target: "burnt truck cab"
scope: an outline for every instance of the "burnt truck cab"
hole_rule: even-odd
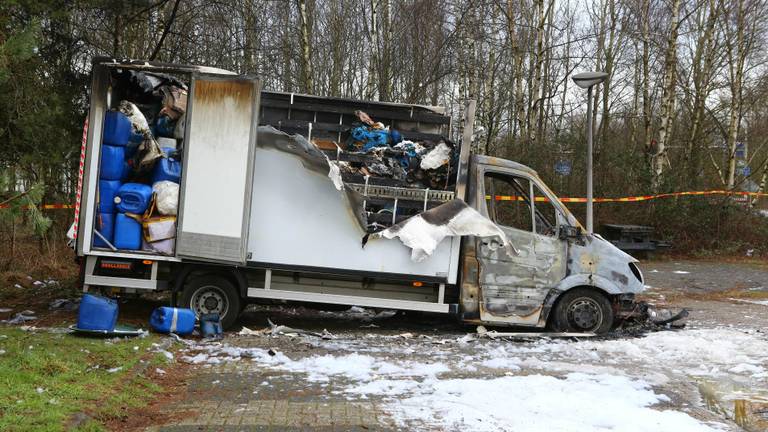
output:
[[[500,226],[513,248],[503,248],[497,239],[469,237],[464,239],[462,251],[463,270],[462,274],[460,303],[463,321],[499,325],[549,327],[559,331],[593,331],[598,333],[608,331],[633,303],[633,296],[644,289],[643,277],[637,265],[638,261],[598,235],[587,233],[577,220],[531,168],[518,163],[488,156],[475,155],[471,158],[467,203]]]

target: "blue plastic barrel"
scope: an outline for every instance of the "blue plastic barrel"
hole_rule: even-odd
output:
[[[154,310],[150,318],[150,324],[155,331],[163,333],[175,333],[181,335],[191,334],[193,332],[196,318],[194,313],[191,309],[167,307],[160,307]]]
[[[173,138],[175,129],[176,121],[171,119],[168,116],[162,115],[158,117],[155,127],[156,136],[160,137],[164,137]]]
[[[132,133],[132,128],[130,120],[125,115],[118,111],[108,111],[105,115],[103,137],[103,143],[114,146],[123,146],[127,144],[131,137]]]
[[[118,305],[116,301],[109,298],[88,294],[84,294],[80,302],[77,325],[77,329],[92,330],[99,330],[112,331],[115,327],[118,315]]]
[[[143,214],[146,210],[151,200],[152,194],[152,187],[141,183],[125,183],[118,190],[115,197],[116,209],[120,212],[125,212],[139,214]]]
[[[97,213],[95,227],[109,242],[113,242],[114,238],[115,213],[110,212]],[[107,248],[109,247],[101,238],[94,234],[93,242],[93,246]]]
[[[120,180],[124,178],[125,172],[125,147],[121,146],[103,145],[101,148],[101,162],[100,179],[107,180]]]
[[[175,149],[169,148],[162,148],[164,156],[156,161],[153,171],[152,182],[155,183],[159,181],[171,181],[175,183],[180,183],[181,175],[181,162],[175,158],[168,155],[175,153]]]
[[[141,248],[141,238],[142,228],[140,223],[134,219],[122,213],[118,213],[115,217],[114,230],[114,239],[113,243],[116,248],[124,250],[137,250]]]
[[[103,213],[115,213],[115,209],[114,198],[118,190],[122,185],[121,180],[99,180],[99,199],[98,212]]]

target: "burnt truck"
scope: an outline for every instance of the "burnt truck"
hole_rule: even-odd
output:
[[[588,233],[531,168],[512,161],[470,153],[475,102],[467,102],[460,127],[452,127],[450,114],[439,107],[262,91],[259,79],[208,67],[98,58],[93,61],[88,124],[82,152],[80,198],[76,211],[75,248],[80,261],[84,291],[101,290],[111,294],[169,291],[173,302],[201,314],[218,313],[225,327],[231,327],[247,303],[303,302],[425,312],[457,316],[463,322],[499,326],[529,326],[571,332],[605,333],[636,309],[634,295],[645,288],[638,261],[597,235]],[[135,92],[130,86],[154,86],[168,78],[185,90],[184,115],[178,120],[176,155],[181,167],[178,188],[178,205],[170,237],[174,245],[162,253],[147,247],[124,249],[105,238],[100,215],[105,199],[100,173],[105,169],[105,118]],[[373,146],[366,151],[350,145],[354,134],[376,133],[398,131],[400,145]],[[453,129],[459,130],[457,142],[448,139]],[[152,142],[151,132],[145,133],[143,147]],[[141,224],[147,237],[147,218]]]

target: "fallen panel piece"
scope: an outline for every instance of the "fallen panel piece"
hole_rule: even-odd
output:
[[[487,337],[492,339],[499,338],[528,339],[539,338],[537,339],[548,338],[588,338],[597,336],[593,333],[557,332],[498,332],[494,330],[489,331],[483,326],[477,326],[477,334],[482,337]]]

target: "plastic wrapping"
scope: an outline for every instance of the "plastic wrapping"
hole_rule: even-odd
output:
[[[173,255],[175,247],[176,225],[176,218],[172,216],[166,216],[164,217],[155,217],[142,221],[143,228],[142,249],[146,251],[164,254],[165,255]]]
[[[160,181],[153,184],[153,191],[156,197],[156,208],[161,215],[177,215],[179,196],[179,184],[171,181]]]
[[[171,149],[175,150],[177,147],[177,142],[175,138],[162,137],[158,137],[157,141],[159,145],[164,152],[166,152],[165,149]]]
[[[120,101],[119,109],[131,122],[134,135],[141,135],[143,139],[137,150],[135,166],[144,167],[149,167],[153,165],[156,159],[162,157],[162,153],[158,144],[153,135],[146,118],[139,108],[134,104],[126,100]]]
[[[175,244],[175,239],[170,239],[153,242],[148,242],[142,238],[142,251],[160,254],[170,256],[174,256]]]
[[[143,222],[144,238],[149,243],[165,240],[173,239],[176,235],[176,218],[171,216],[169,217],[163,217],[151,218]]]
[[[159,114],[166,115],[172,119],[175,120],[185,113],[187,104],[187,90],[174,86],[162,86],[160,90],[163,97],[163,107]]]

